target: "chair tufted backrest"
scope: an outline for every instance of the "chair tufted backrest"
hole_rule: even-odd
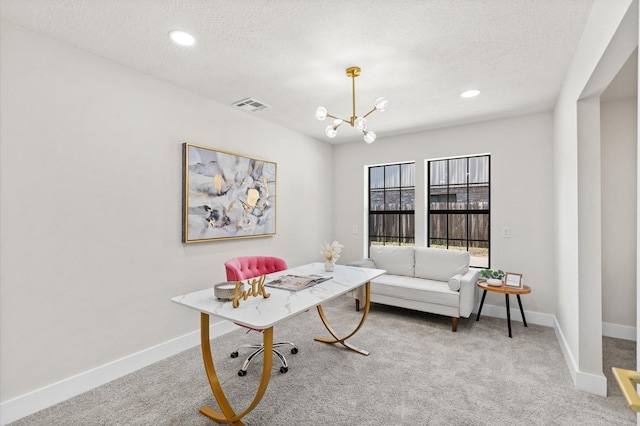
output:
[[[244,256],[231,259],[225,262],[226,275],[228,281],[239,281],[254,278],[263,275],[284,270],[288,268],[285,260],[277,257],[263,256]]]

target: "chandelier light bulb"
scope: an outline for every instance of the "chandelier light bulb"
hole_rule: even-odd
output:
[[[367,125],[367,121],[366,119],[362,117],[359,117],[355,120],[354,125],[354,126],[356,130],[361,132],[365,130]]]
[[[375,132],[371,131],[365,131],[364,134],[364,141],[369,144],[373,143],[375,141],[376,137],[377,136]]]
[[[389,107],[387,98],[381,97],[375,101],[375,107],[377,111],[384,112]]]
[[[326,135],[330,138],[334,138],[337,134],[337,130],[336,129],[333,125],[330,125],[326,127],[325,131]]]
[[[319,106],[321,107],[318,107],[315,113],[315,115],[316,119],[321,121],[326,119],[327,115],[327,110],[325,107]]]

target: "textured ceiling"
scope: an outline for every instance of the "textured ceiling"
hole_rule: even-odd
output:
[[[343,125],[333,141],[323,134],[327,123],[314,119],[315,108],[323,104],[334,116],[351,117],[351,84],[344,71],[348,66],[361,66],[363,74],[356,79],[356,110],[359,116],[368,112],[379,95],[389,99],[390,110],[369,115],[369,128],[378,134],[378,144],[387,136],[550,109],[553,105],[585,25],[593,0],[348,0],[314,2],[290,0],[251,1],[223,0],[0,0],[1,18],[204,96],[233,108],[232,103],[250,96],[271,106],[260,112],[244,112],[322,140],[337,143],[362,139],[355,130]],[[172,29],[186,30],[196,37],[196,45],[187,48],[174,45],[166,35]],[[473,87],[483,91],[477,98],[463,99],[458,94]]]

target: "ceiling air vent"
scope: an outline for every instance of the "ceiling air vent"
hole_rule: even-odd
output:
[[[250,112],[260,111],[270,107],[269,106],[260,101],[253,98],[247,98],[233,103],[233,105],[243,110]]]

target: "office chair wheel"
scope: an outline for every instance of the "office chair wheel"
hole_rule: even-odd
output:
[[[239,376],[242,377],[246,375],[248,373],[244,370],[239,370],[238,373]]]
[[[280,366],[280,371],[281,373],[285,373],[288,372],[288,367],[286,367],[282,366],[281,368]]]
[[[291,350],[292,355],[293,354],[297,354],[298,353],[298,349],[297,347],[293,347]]]
[[[230,354],[231,358],[235,358],[238,357],[239,354],[238,351],[235,351]]]

